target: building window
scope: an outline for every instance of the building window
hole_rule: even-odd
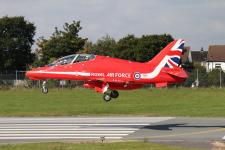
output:
[[[221,69],[221,64],[217,63],[215,65],[216,70],[217,69]]]

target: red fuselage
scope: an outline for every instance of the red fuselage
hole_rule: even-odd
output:
[[[27,76],[31,79],[38,80],[54,79],[67,80],[82,80],[88,83],[92,83],[97,84],[98,81],[109,83],[111,85],[110,89],[125,89],[140,88],[143,84],[160,83],[176,83],[183,82],[187,76],[181,67],[179,72],[183,72],[184,76],[179,77],[166,73],[170,69],[165,67],[161,69],[161,70],[157,76],[153,78],[139,78],[139,75],[144,76],[144,75],[154,71],[155,67],[148,63],[143,63],[133,62],[126,60],[119,59],[102,56],[97,56],[93,59],[88,61],[78,62],[75,63],[56,66],[48,66],[35,69],[27,72]]]
[[[85,81],[84,87],[89,88],[94,88],[98,92],[105,93],[108,89],[113,90],[123,90],[136,89],[141,87],[145,84],[154,84],[158,87],[164,87],[172,83],[179,83],[184,81],[188,77],[186,73],[180,66],[180,57],[182,53],[184,45],[184,40],[179,39],[172,42],[166,47],[150,61],[145,63],[134,62],[126,60],[104,56],[100,56],[91,54],[76,54],[67,56],[59,59],[53,63],[45,67],[38,68],[27,72],[26,76],[34,80],[60,79],[61,80],[81,80]],[[115,91],[114,94],[115,97]]]

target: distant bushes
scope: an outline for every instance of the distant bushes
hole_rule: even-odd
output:
[[[198,75],[198,82],[199,80],[198,87],[220,87],[220,83],[222,87],[223,86],[225,85],[225,74],[224,72],[219,70],[220,69],[215,69],[207,73],[205,67],[198,65],[200,64],[195,64],[194,68],[193,70],[189,72],[189,77],[183,85],[183,86],[187,87],[191,87],[194,83],[196,86],[197,78]],[[220,77],[221,75],[221,79]]]

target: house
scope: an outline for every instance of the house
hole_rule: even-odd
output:
[[[214,69],[222,69],[225,73],[225,45],[210,45],[208,50],[207,61],[205,65],[206,69],[207,73],[208,72]]]
[[[203,49],[200,51],[191,51],[191,54],[190,61],[195,63],[199,63],[203,66],[205,66],[205,62],[207,61],[207,56],[208,52],[207,51],[203,51]]]
[[[204,50],[198,51],[191,51],[191,47],[189,46],[188,46],[183,49],[185,49],[182,55],[181,56],[182,62],[187,62],[187,61],[196,63],[196,62],[201,64],[204,65],[207,60],[207,51],[202,51]]]

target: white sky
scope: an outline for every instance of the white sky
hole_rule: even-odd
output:
[[[129,34],[133,34],[137,36],[140,36],[144,34],[158,34],[169,33],[175,38],[182,38],[186,40],[188,45],[192,46],[192,50],[200,50],[202,45],[206,51],[208,49],[208,45],[215,44],[225,44],[225,0],[0,0],[0,17],[7,15],[10,16],[24,16],[29,21],[35,23],[37,29],[36,34],[36,38],[43,36],[47,38],[52,34],[55,26],[61,28],[66,21],[70,23],[74,20],[81,20],[81,25],[83,28],[80,35],[94,42],[98,39],[108,34],[117,40]]]

